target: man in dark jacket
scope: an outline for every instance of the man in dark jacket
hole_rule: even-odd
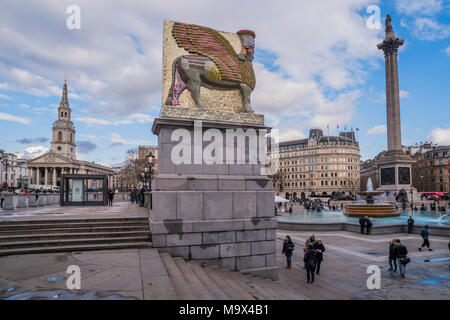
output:
[[[282,254],[285,254],[287,262],[287,266],[286,268],[290,269],[291,267],[291,263],[292,253],[294,249],[295,245],[294,244],[291,240],[290,236],[286,236],[283,246]]]
[[[313,247],[316,253],[315,255],[316,259],[316,272],[318,276],[320,273],[320,267],[321,263],[323,260],[323,254],[325,250],[325,248],[323,244],[321,239],[317,239],[317,240],[313,245]]]
[[[394,238],[390,243],[389,246],[389,264],[390,268],[387,270],[390,271],[396,272],[397,270],[397,265],[396,258],[397,260],[396,253],[396,242]]]
[[[310,243],[304,255],[305,269],[306,267],[307,277],[307,283],[313,283],[314,281],[314,276],[316,263],[315,252],[314,248],[312,243]]]
[[[399,269],[401,278],[405,278],[406,266],[405,262],[404,264],[404,259],[408,258],[407,257],[408,252],[406,246],[403,245],[400,241],[400,239],[397,239],[396,242],[395,254],[397,258],[397,262]]]
[[[365,217],[366,223],[365,222],[366,228],[366,234],[369,234],[370,230],[372,226],[372,222],[368,217],[368,216]]]
[[[364,234],[364,229],[366,225],[366,221],[365,217],[362,217],[359,219],[360,229],[361,234]]]

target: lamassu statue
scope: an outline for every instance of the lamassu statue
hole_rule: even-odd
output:
[[[241,30],[237,32],[241,42],[241,51],[237,53],[227,39],[217,31],[206,27],[190,24],[175,22],[172,29],[172,34],[178,45],[192,54],[177,57],[172,63],[172,83],[165,104],[171,106],[180,106],[179,97],[186,88],[190,91],[192,98],[199,108],[208,109],[202,100],[200,93],[201,86],[213,89],[225,90],[230,89],[240,89],[246,112],[252,112],[250,97],[255,85],[255,76],[252,64],[255,45],[255,32],[248,30]]]

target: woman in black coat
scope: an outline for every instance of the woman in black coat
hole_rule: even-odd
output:
[[[323,260],[323,253],[325,250],[325,248],[320,238],[314,243],[314,247],[316,254],[315,253],[316,261],[316,272],[319,276],[320,272],[320,267],[321,263]]]
[[[307,283],[313,283],[314,281],[314,276],[316,264],[316,256],[315,258],[316,253],[314,249],[314,247],[312,243],[310,243],[304,255],[305,269],[306,267],[307,277]]]
[[[286,236],[285,240],[284,240],[282,253],[286,255],[287,265],[286,269],[287,268],[290,269],[291,267],[291,261],[292,253],[294,249],[295,246],[291,240],[290,236]]]

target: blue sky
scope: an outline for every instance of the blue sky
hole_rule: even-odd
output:
[[[256,33],[255,69],[258,83],[251,99],[256,112],[265,114],[267,124],[279,128],[283,139],[305,137],[311,127],[330,128],[330,134],[337,134],[336,127],[358,128],[362,159],[374,156],[386,147],[383,53],[375,48],[384,36],[384,19],[387,13],[391,15],[396,36],[406,40],[399,52],[399,70],[401,95],[402,141],[407,145],[426,140],[441,144],[450,144],[450,1],[430,0],[415,1],[409,0],[383,1],[354,0],[290,1],[252,1],[156,1],[73,1],[29,0],[26,5],[10,0],[2,1],[0,15],[0,149],[26,156],[35,156],[50,148],[51,127],[59,104],[64,75],[68,78],[69,98],[77,134],[78,154],[82,159],[115,166],[125,159],[126,150],[141,144],[156,144],[156,137],[151,134],[152,120],[160,114],[161,100],[162,23],[164,19],[201,24],[221,30],[253,29]],[[66,9],[72,3],[81,7],[81,30],[69,30],[66,26]],[[369,5],[378,5],[381,11],[381,29],[369,29],[366,25]]]

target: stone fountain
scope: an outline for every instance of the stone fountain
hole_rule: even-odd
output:
[[[351,204],[346,206],[345,215],[349,216],[358,217],[364,216],[373,217],[391,217],[400,215],[394,204],[380,201],[375,197],[384,193],[384,191],[374,191],[372,182],[370,178],[368,178],[366,191],[357,193],[357,194],[365,199],[359,200]]]

